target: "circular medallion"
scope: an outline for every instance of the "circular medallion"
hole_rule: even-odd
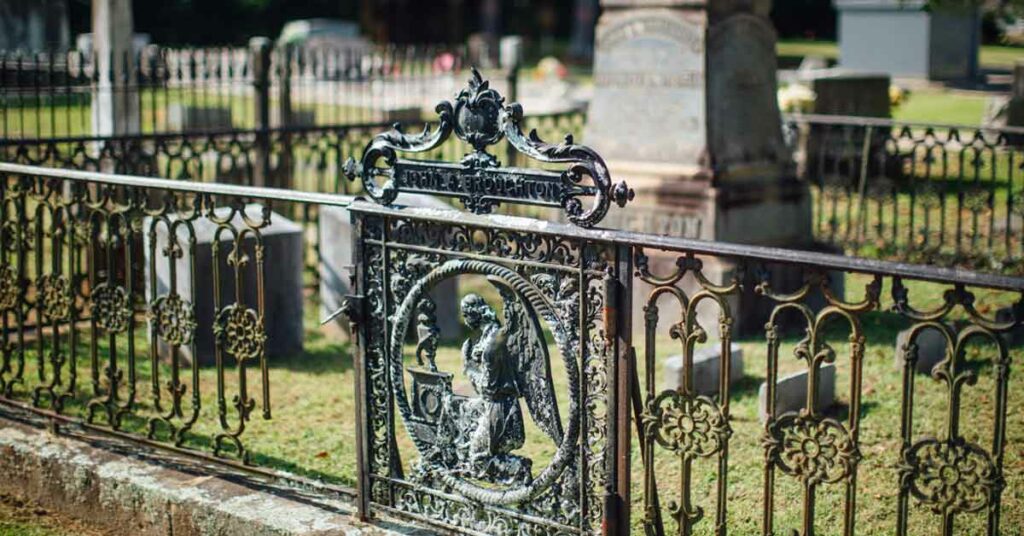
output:
[[[579,433],[579,372],[571,328],[565,324],[552,304],[533,283],[514,271],[493,263],[471,260],[451,260],[435,268],[413,285],[396,311],[390,344],[391,354],[390,369],[395,401],[406,427],[423,460],[438,460],[430,475],[465,497],[487,504],[515,504],[530,499],[555,483],[577,454]],[[470,295],[463,299],[463,316],[472,329],[481,331],[481,335],[466,342],[463,349],[467,375],[480,396],[470,397],[442,393],[439,400],[421,400],[434,408],[439,405],[452,416],[431,424],[415,413],[406,390],[404,359],[405,336],[421,301],[434,286],[447,279],[462,275],[483,275],[503,292],[505,309],[519,308],[523,322],[543,320],[553,335],[567,372],[569,421],[563,434],[546,362],[540,370],[535,368],[518,382],[501,382],[500,377],[507,368],[522,366],[522,353],[530,353],[530,345],[542,345],[546,358],[546,344],[538,324],[534,327],[499,325],[494,318],[494,311],[479,295]],[[512,430],[507,423],[522,420],[518,397],[523,398],[534,420],[558,445],[550,464],[534,478],[530,473],[531,461],[510,452],[523,445],[522,428]],[[484,484],[450,464],[459,464],[458,456],[444,456],[454,451],[463,454],[455,444],[438,438],[446,433],[469,438],[469,453],[482,438],[500,452],[481,462],[489,468],[498,467],[510,477]],[[496,433],[483,424],[497,417],[506,424]],[[487,361],[492,352],[499,352],[498,359]],[[410,374],[423,376],[424,372],[410,369]],[[494,337],[486,335],[488,321]],[[510,340],[507,350],[500,347]],[[436,376],[451,376],[440,372]],[[467,429],[451,430],[460,426]]]

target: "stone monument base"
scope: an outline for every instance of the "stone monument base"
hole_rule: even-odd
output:
[[[688,176],[658,174],[669,170],[668,166],[641,166],[635,173],[621,172],[637,190],[637,200],[655,200],[657,210],[677,213],[679,217],[699,220],[698,233],[692,237],[702,240],[829,252],[835,252],[813,241],[811,225],[811,199],[806,185],[795,179],[763,180],[764,174],[780,172],[777,168],[752,166],[715,181],[710,171],[694,171]],[[696,255],[702,264],[702,274],[713,283],[726,284],[741,276],[744,290],[728,299],[733,319],[732,336],[761,333],[774,305],[773,301],[753,292],[758,282],[754,273],[741,274],[738,259]],[[770,274],[770,286],[778,292],[789,292],[797,289],[804,283],[805,275],[797,266],[764,265]],[[680,253],[648,250],[647,254],[650,272],[664,276],[676,271]],[[698,322],[713,339],[718,336],[718,307],[698,307]],[[636,286],[633,301],[637,318],[642,318],[642,308],[651,287],[643,284]],[[662,319],[678,318],[678,307],[667,300],[658,303]],[[843,274],[829,274],[829,286],[838,297],[843,295]],[[692,295],[702,288],[690,274],[680,282],[687,295]],[[813,308],[820,307],[824,301],[819,291],[814,291],[806,303]],[[643,206],[632,208],[643,212]]]

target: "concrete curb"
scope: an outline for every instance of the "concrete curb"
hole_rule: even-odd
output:
[[[360,523],[352,517],[353,505],[346,501],[313,496],[300,490],[244,483],[223,469],[180,457],[159,454],[161,461],[118,453],[101,445],[106,439],[87,442],[59,435],[16,421],[0,417],[0,490],[60,512],[116,534],[191,536],[225,535],[266,536],[388,535],[433,534],[429,531],[386,520],[370,524]],[[110,441],[115,447],[140,449],[119,441]]]

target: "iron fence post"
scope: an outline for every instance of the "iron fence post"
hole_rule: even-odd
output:
[[[255,113],[255,124],[256,134],[252,181],[253,186],[268,186],[270,182],[270,141],[269,137],[270,121],[270,62],[271,42],[269,38],[263,37],[252,37],[249,42],[249,50],[252,60]]]
[[[365,313],[363,296],[366,291],[364,282],[366,266],[363,261],[363,219],[355,214],[351,214],[352,244],[352,267],[349,287],[353,293],[351,297],[347,298],[348,314],[350,322],[350,338],[352,349],[355,390],[356,435],[356,516],[361,521],[370,520],[370,511],[371,481],[367,407],[366,401],[367,389],[365,358],[366,341],[363,332],[365,324],[362,318]]]
[[[604,284],[604,323],[605,335],[612,349],[609,376],[612,380],[608,388],[609,406],[614,414],[609,421],[608,436],[610,440],[609,463],[613,476],[609,477],[605,505],[605,520],[603,530],[605,535],[628,535],[630,531],[630,500],[631,412],[632,336],[632,287],[633,271],[631,246],[621,245],[616,248],[616,276],[607,275]]]

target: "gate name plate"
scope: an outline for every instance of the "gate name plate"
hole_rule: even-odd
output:
[[[558,207],[566,197],[595,195],[593,187],[574,185],[560,173],[518,168],[467,168],[458,164],[437,163],[399,159],[392,169],[391,178],[396,188],[402,191],[457,197],[473,210],[484,212],[503,201]]]
[[[522,132],[523,110],[518,104],[504,105],[504,99],[474,68],[468,86],[461,90],[454,101],[443,101],[436,106],[439,121],[436,130],[428,126],[418,135],[406,135],[399,125],[374,137],[365,149],[360,163],[351,158],[345,163],[344,173],[351,180],[359,178],[368,195],[379,204],[390,205],[400,192],[423,193],[459,198],[471,213],[489,213],[502,202],[561,207],[570,222],[583,227],[592,227],[601,221],[613,202],[621,207],[633,198],[633,191],[623,182],[613,184],[607,166],[601,157],[589,147],[575,144],[571,135],[567,135],[561,144],[550,144],[542,141],[534,129],[527,135]],[[569,164],[562,172],[517,168],[502,168],[496,157],[486,149],[504,139],[519,152],[538,162]],[[430,151],[442,145],[453,133],[474,148],[459,163],[438,161],[399,159],[398,153],[420,153]]]

